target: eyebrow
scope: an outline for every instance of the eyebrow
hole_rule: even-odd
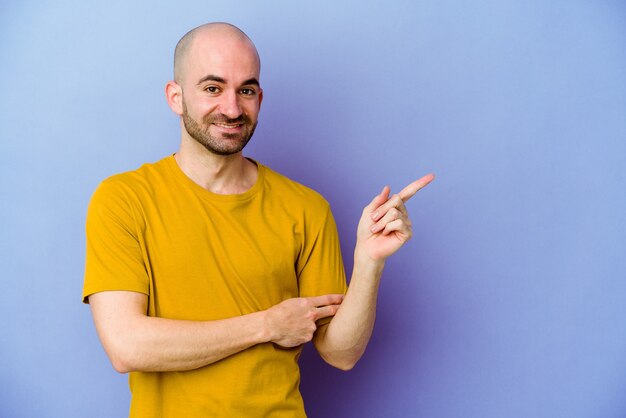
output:
[[[224,78],[211,74],[209,74],[198,81],[197,85],[200,85],[205,82],[210,81],[214,81],[220,83],[226,84],[226,80]],[[242,83],[242,85],[254,85],[258,86],[260,85],[259,81],[255,78],[250,78]]]
[[[254,85],[258,86],[260,85],[259,81],[255,78],[250,78],[242,83],[242,85]]]
[[[207,81],[213,81],[221,83],[226,83],[226,80],[221,77],[215,75],[209,74],[199,80],[197,84],[199,85]]]

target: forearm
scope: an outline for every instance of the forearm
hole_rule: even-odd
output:
[[[179,371],[190,370],[205,366],[223,359],[267,340],[262,324],[261,312],[248,315],[215,321],[201,322],[165,319],[145,316],[134,318],[128,325],[128,329],[118,343],[116,360],[111,359],[116,369],[121,372],[138,371]]]
[[[344,370],[351,369],[363,354],[371,336],[375,320],[377,298],[380,280],[384,265],[384,261],[373,261],[356,247],[354,265],[349,288],[343,302],[331,322],[325,327],[320,328],[314,339],[315,346],[325,361],[334,366]]]
[[[216,321],[193,321],[177,320],[146,316],[147,299],[145,295],[133,292],[103,292],[91,295],[89,299],[97,331],[114,368],[121,373],[133,371],[181,371],[195,369],[215,362],[253,346],[270,340],[265,311]]]

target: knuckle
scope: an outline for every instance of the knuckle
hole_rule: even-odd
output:
[[[311,328],[307,329],[303,337],[304,337],[305,341],[306,342],[310,341],[313,337],[316,330],[315,326]]]

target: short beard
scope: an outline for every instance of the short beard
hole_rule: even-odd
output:
[[[189,116],[185,102],[183,101],[183,110],[182,119],[186,130],[188,134],[211,153],[219,155],[231,155],[242,151],[249,141],[255,130],[257,123],[252,123],[247,115],[243,114],[239,117],[231,120],[222,114],[215,115],[209,114],[202,118],[202,125]],[[240,134],[223,134],[223,137],[228,139],[223,141],[218,137],[211,135],[210,130],[211,125],[217,122],[228,124],[241,123],[248,129]],[[238,142],[233,140],[239,137]]]

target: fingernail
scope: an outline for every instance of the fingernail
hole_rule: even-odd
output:
[[[376,232],[378,228],[378,226],[377,225],[373,225],[370,229],[371,232]]]
[[[376,212],[374,212],[371,216],[372,219],[376,220],[377,217],[379,213],[377,210]]]

